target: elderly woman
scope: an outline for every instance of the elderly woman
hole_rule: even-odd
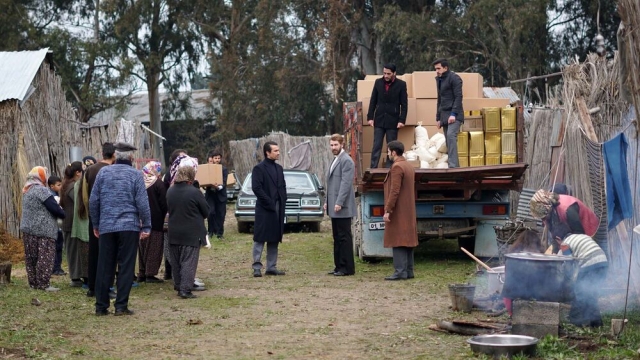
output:
[[[149,202],[151,214],[151,232],[148,238],[140,240],[138,256],[138,282],[161,283],[164,281],[156,277],[162,262],[164,233],[163,228],[165,216],[167,213],[166,190],[165,186],[159,176],[161,169],[161,163],[156,161],[151,161],[143,167],[144,180]]]
[[[173,184],[167,192],[167,202],[169,215],[168,230],[170,249],[169,248],[174,284],[174,289],[178,291],[178,296],[185,299],[197,297],[192,293],[198,261],[200,247],[205,243],[206,231],[204,221],[210,211],[203,193],[192,185],[195,180],[196,169],[191,166],[182,166],[177,169]]]
[[[20,227],[23,235],[25,254],[25,265],[29,284],[31,288],[49,291],[57,291],[60,289],[50,286],[50,280],[55,258],[55,244],[58,231],[57,219],[65,219],[65,213],[47,187],[48,171],[46,167],[37,166],[30,171],[23,189],[22,206],[22,215]]]
[[[88,220],[83,223],[77,217],[78,210],[75,204],[77,197],[77,182],[82,176],[83,163],[77,161],[70,164],[65,170],[65,177],[62,187],[60,204],[67,215],[63,223],[62,229],[66,246],[67,259],[72,287],[80,287],[85,283],[88,276]],[[82,234],[78,234],[78,231],[83,225]]]

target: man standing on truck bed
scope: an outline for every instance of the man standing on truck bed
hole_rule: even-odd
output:
[[[461,125],[464,121],[463,107],[462,103],[463,99],[462,86],[462,81],[459,75],[449,70],[449,64],[447,59],[439,59],[432,62],[437,75],[436,79],[437,87],[437,105],[436,122],[438,128],[442,128],[445,136],[448,155],[448,164],[449,168],[455,168],[459,167],[459,163],[457,147],[457,138]]]
[[[374,126],[374,138],[372,151],[370,168],[376,168],[379,162],[384,138],[386,137],[387,143],[398,139],[398,130],[403,127],[406,121],[408,99],[406,82],[396,78],[396,66],[393,64],[384,64],[383,77],[376,80],[372,92],[367,117],[369,126]]]
[[[331,221],[334,243],[334,270],[328,274],[338,276],[345,276],[355,274],[355,268],[353,248],[353,241],[351,225],[352,218],[356,215],[355,208],[355,193],[353,187],[353,182],[355,169],[353,161],[347,152],[343,150],[344,137],[339,134],[333,134],[330,139],[330,147],[332,152],[335,157],[327,174],[327,197],[325,205],[325,209]]]
[[[400,141],[392,141],[387,144],[389,158],[394,162],[384,182],[385,212],[384,248],[392,247],[394,272],[391,276],[385,278],[385,280],[402,280],[414,278],[414,249],[418,244],[414,184],[415,186],[415,172],[413,166],[407,162],[403,156],[404,146]]]

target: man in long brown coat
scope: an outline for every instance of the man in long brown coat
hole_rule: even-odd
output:
[[[388,145],[388,155],[393,164],[384,182],[385,211],[384,218],[385,223],[384,240],[384,248],[392,247],[393,253],[393,263],[395,271],[391,276],[385,278],[385,280],[402,280],[414,278],[414,249],[418,244],[415,203],[415,193],[414,189],[415,173],[413,166],[403,157],[404,147],[400,141],[391,141]]]

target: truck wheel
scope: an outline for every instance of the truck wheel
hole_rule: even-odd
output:
[[[237,228],[239,233],[249,233],[250,231],[250,229],[251,223],[247,222],[237,222]]]

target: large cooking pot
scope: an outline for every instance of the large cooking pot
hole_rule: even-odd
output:
[[[502,292],[503,298],[533,300],[551,302],[570,302],[573,298],[573,284],[578,264],[573,257],[569,256],[540,254],[536,253],[514,253],[506,254],[505,271],[505,281]]]

